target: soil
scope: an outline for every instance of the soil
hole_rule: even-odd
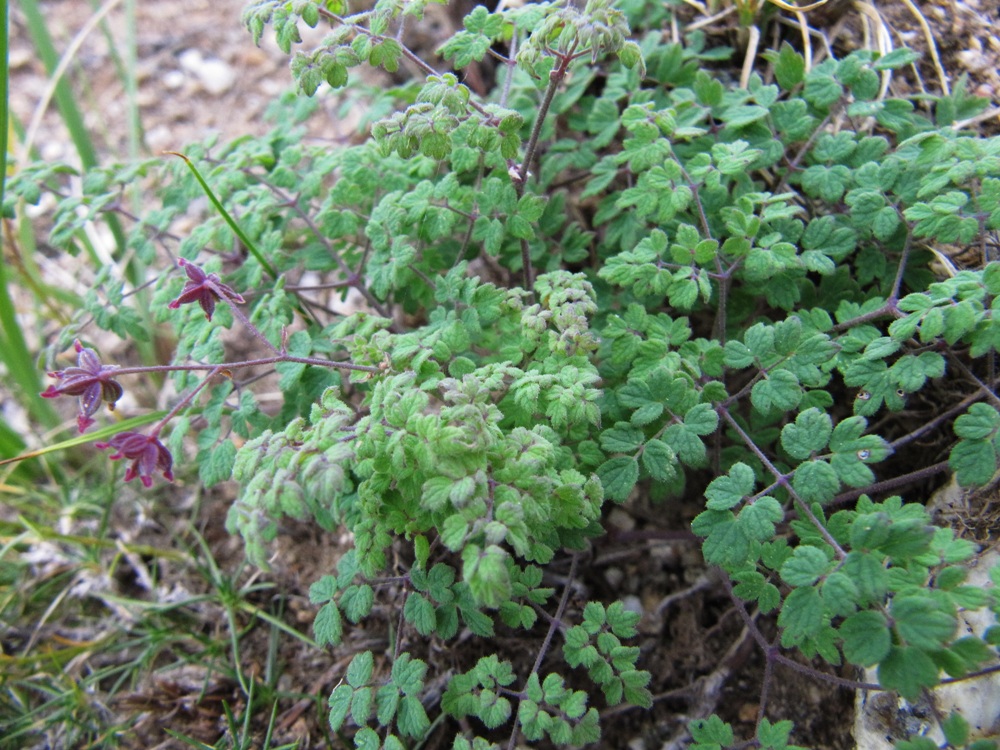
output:
[[[748,634],[744,617],[755,617],[764,633],[773,636],[773,620],[737,609],[715,571],[705,568],[696,541],[684,531],[699,508],[694,503],[669,506],[640,502],[608,511],[608,533],[581,559],[569,607],[589,598],[620,599],[643,613],[638,641],[656,700],[651,712],[605,710],[603,748],[670,748],[684,745],[688,721],[715,712],[733,723],[738,736],[750,736],[756,723],[766,669],[761,650]],[[290,83],[287,56],[275,47],[268,30],[257,48],[239,22],[242,0],[161,0],[137,4],[138,104],[144,134],[140,153],[156,154],[217,133],[221,141],[268,131],[264,110]],[[273,571],[264,575],[244,567],[241,546],[223,529],[233,487],[201,495],[189,487],[178,485],[145,497],[126,492],[115,504],[113,530],[120,538],[166,549],[182,540],[196,550],[197,531],[219,566],[219,575],[239,586],[266,584],[246,600],[307,634],[316,609],[308,600],[308,585],[332,569],[343,548],[338,541],[305,524],[287,523],[278,540]],[[385,653],[398,612],[376,612],[367,626],[351,629],[342,648],[322,652],[239,612],[235,620],[245,631],[239,649],[243,677],[271,680],[274,666],[280,670],[274,742],[298,742],[300,750],[330,746],[324,704],[357,649]],[[236,674],[213,671],[210,658],[182,660],[168,648],[153,659],[143,679],[108,700],[108,711],[131,727],[119,746],[163,749],[189,746],[165,733],[168,727],[205,743],[216,743],[225,729],[224,703],[241,715],[245,702]],[[951,88],[967,77],[966,90],[991,100],[987,113],[974,124],[986,135],[1000,131],[1000,13],[994,0],[917,3],[931,28]],[[84,39],[68,74],[104,158],[129,154],[127,96],[113,62],[126,36],[122,3],[107,13],[108,35],[97,29]],[[768,716],[795,721],[797,744],[833,750],[852,747],[853,694],[779,665],[769,676]],[[178,562],[129,560],[112,585],[113,591],[156,603],[215,590],[205,573]],[[12,110],[22,123],[29,122],[49,82],[15,4],[11,32]],[[827,42],[837,54],[845,53],[871,33],[857,4],[833,1],[809,17],[818,61]],[[215,603],[164,613],[157,621],[197,639],[217,637],[226,627],[226,612]],[[84,0],[48,0],[40,5],[61,50],[95,13]],[[915,16],[900,2],[881,2],[877,9],[895,45],[927,50],[927,40]],[[39,156],[47,160],[73,159],[74,149],[52,106],[33,140]],[[927,55],[918,65],[893,77],[895,93],[942,89],[933,61]],[[319,138],[342,139],[355,130],[328,101],[326,115],[311,125]],[[732,13],[702,25],[712,44],[740,45]],[[778,22],[767,29],[762,48],[783,37],[800,47],[797,27]],[[512,633],[498,632],[497,643],[515,655],[524,651]],[[425,656],[446,672],[453,655],[432,649]],[[688,23],[704,18],[693,0],[678,9]],[[449,727],[438,727],[424,747],[442,748]],[[270,705],[256,711],[254,731],[261,738]],[[435,17],[439,35],[453,24],[447,13]],[[554,566],[552,584],[561,592],[560,576],[568,571]],[[738,79],[740,58],[729,73]],[[123,626],[133,616],[119,610]],[[178,650],[192,641],[178,637]],[[421,41],[431,50],[434,38]]]

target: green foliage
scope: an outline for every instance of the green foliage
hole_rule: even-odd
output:
[[[618,603],[555,604],[546,567],[600,535],[603,501],[698,499],[702,509],[692,522],[706,561],[725,572],[737,600],[776,616],[779,648],[811,660],[875,668],[881,685],[908,697],[995,659],[994,643],[958,632],[958,611],[998,606],[995,593],[962,583],[975,546],[932,524],[924,506],[886,495],[878,481],[924,470],[923,458],[906,459],[933,426],[960,485],[986,486],[997,472],[1000,434],[992,359],[999,349],[1000,263],[986,261],[944,277],[924,247],[986,244],[985,234],[1000,230],[1000,139],[976,138],[949,125],[982,105],[959,93],[925,107],[879,95],[882,72],[913,62],[908,49],[877,57],[864,50],[811,67],[787,44],[769,53],[775,84],[753,75],[747,90],[728,87],[698,65],[719,55],[694,34],[683,44],[666,43],[630,2],[628,12],[591,0],[583,10],[551,2],[472,12],[439,52],[459,70],[518,46],[495,92],[479,97],[454,72],[437,72],[395,34],[406,16],[419,21],[426,3],[383,0],[355,15],[339,2],[256,0],[243,17],[257,42],[269,23],[286,53],[300,40],[298,24],[334,26],[319,48],[293,57],[292,72],[305,95],[352,85],[348,71],[364,64],[395,72],[404,58],[422,70],[421,82],[380,94],[369,141],[336,149],[311,145],[287,111],[270,136],[188,153],[134,241],[138,252],[202,191],[223,209],[206,218],[178,248],[185,259],[229,241],[235,222],[250,253],[225,279],[234,289],[256,289],[244,319],[236,306],[209,322],[197,309],[155,313],[175,325],[180,343],[173,362],[227,362],[219,327],[246,325],[274,350],[281,404],[275,408],[225,382],[198,399],[200,374],[182,368],[173,377],[193,395],[177,415],[177,441],[197,421],[201,481],[210,486],[231,476],[241,485],[227,522],[261,567],[285,517],[309,521],[325,532],[347,529],[354,547],[310,589],[317,643],[336,647],[378,607],[390,606],[400,619],[391,658],[358,652],[330,698],[329,724],[363,749],[420,744],[437,713],[485,731],[483,737],[456,734],[454,748],[490,748],[503,729],[527,740],[579,746],[600,737],[598,705],[652,705],[652,680],[632,639],[639,616]],[[437,677],[416,645],[513,631],[530,643],[554,618],[532,669],[489,647],[476,664],[462,663],[436,699],[427,688]],[[141,327],[121,289],[105,278],[86,303],[97,325],[133,337]],[[364,310],[326,318],[294,280],[305,270],[362,295]],[[63,201],[52,242],[70,247],[79,216],[109,209],[113,178],[96,179],[85,199]],[[733,728],[714,715],[689,726],[695,748],[734,745]],[[53,169],[11,182],[10,194],[32,202],[67,178]],[[760,721],[753,741],[766,748],[790,748],[791,723]],[[907,415],[912,402],[934,405],[930,428]],[[161,303],[179,293],[166,274],[153,293]],[[950,719],[945,732],[964,743],[961,723]],[[540,669],[554,635],[563,648]]]

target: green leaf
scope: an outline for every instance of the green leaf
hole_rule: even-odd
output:
[[[229,440],[224,440],[209,450],[207,460],[202,460],[199,466],[199,476],[202,483],[209,488],[221,482],[231,478],[237,452],[236,446]]]
[[[783,520],[784,512],[780,504],[772,497],[761,497],[751,504],[745,505],[740,512],[737,520],[740,528],[745,536],[749,539],[760,542],[770,540],[775,535],[775,525]]]
[[[373,692],[371,687],[364,687],[355,689],[351,703],[351,715],[352,719],[356,725],[362,726],[367,723],[371,710],[372,698]]]
[[[873,64],[874,70],[892,70],[907,66],[915,62],[920,59],[920,54],[912,49],[901,47],[877,58]]]
[[[877,212],[871,222],[872,231],[876,238],[884,242],[889,241],[895,233],[901,222],[899,214],[896,208],[892,206],[885,206]]]
[[[738,462],[732,466],[727,474],[713,480],[705,490],[705,495],[707,499],[706,507],[712,510],[726,510],[735,506],[742,502],[743,498],[752,493],[755,485],[755,476],[753,470],[745,464]]]
[[[684,417],[684,425],[700,437],[714,433],[718,426],[719,418],[715,410],[710,404],[704,403],[696,405],[690,409]]]
[[[313,629],[316,639],[320,646],[327,645],[340,645],[343,629],[341,615],[336,603],[331,601],[320,608],[314,620]]]
[[[436,616],[433,604],[422,595],[416,592],[411,592],[408,596],[405,603],[403,613],[405,619],[412,624],[421,635],[427,636],[434,632],[436,625]]]
[[[738,582],[734,589],[734,593],[741,598],[748,601],[757,601],[762,613],[768,613],[777,607],[780,602],[780,593],[774,585],[767,582],[763,575],[754,569],[749,571],[736,572],[732,574],[733,579]]]
[[[967,744],[969,737],[969,724],[959,712],[955,709],[941,724],[941,728],[947,743],[953,747],[961,747]]]
[[[699,746],[713,747],[728,747],[734,743],[734,736],[732,728],[729,724],[722,721],[717,715],[713,714],[706,719],[697,719],[691,722],[688,727],[692,737]]]
[[[773,724],[766,718],[763,718],[758,728],[757,736],[762,750],[782,750],[787,747],[790,734],[793,727],[793,722],[789,720],[780,721]]]
[[[309,599],[310,603],[315,604],[325,603],[333,599],[338,590],[338,586],[336,577],[329,575],[324,575],[317,581],[310,585],[309,592]]]
[[[644,441],[645,437],[641,430],[627,423],[620,422],[613,427],[602,432],[600,439],[602,449],[609,453],[631,453],[637,451]]]
[[[837,473],[829,463],[819,460],[804,462],[796,470],[792,479],[792,487],[804,502],[811,503],[825,503],[831,501],[840,487],[840,479]]]
[[[360,729],[355,735],[353,739],[356,750],[380,750],[382,746],[380,739],[377,733],[369,727],[365,726]]]
[[[689,428],[684,424],[673,423],[669,425],[663,434],[663,440],[676,454],[681,461],[691,467],[699,468],[707,465],[707,453],[704,442]]]
[[[997,455],[993,441],[981,440],[960,440],[952,449],[949,455],[949,466],[955,473],[956,479],[960,486],[966,487],[975,486],[984,486],[991,481],[997,470]]]
[[[620,503],[626,500],[638,480],[639,474],[639,468],[637,460],[633,457],[625,456],[611,458],[606,461],[597,469],[597,473],[603,485],[605,494],[608,498]]]
[[[812,546],[802,545],[795,549],[791,558],[786,561],[780,571],[782,579],[790,586],[810,586],[826,573],[831,564],[829,558],[821,549]]]
[[[757,105],[739,105],[727,109],[722,112],[721,117],[727,124],[733,127],[742,127],[766,118],[768,114],[768,110],[764,107]]]
[[[348,685],[340,684],[332,691],[329,701],[330,710],[329,715],[329,721],[331,728],[334,732],[338,732],[342,726],[351,707],[354,690]]]
[[[510,575],[507,566],[508,554],[497,545],[491,545],[482,551],[475,545],[468,545],[463,552],[463,576],[477,602],[492,609],[497,608],[502,602],[510,599],[511,591]]]
[[[708,510],[696,517],[692,525],[695,533],[706,537],[703,547],[703,554],[708,562],[719,565],[738,565],[744,562],[750,550],[750,540],[730,512]],[[712,519],[709,527],[708,519]]]
[[[940,750],[937,743],[932,739],[928,737],[915,736],[911,735],[911,739],[905,740],[898,740],[893,745],[894,750]],[[995,750],[995,748],[990,749]]]
[[[879,601],[884,597],[888,586],[887,575],[882,556],[862,551],[855,550],[849,553],[842,569],[852,580],[858,588],[861,595],[860,604],[871,603]]]
[[[821,589],[821,594],[825,605],[833,615],[847,616],[852,614],[856,611],[859,594],[858,588],[848,575],[838,571],[829,574],[823,582]]]
[[[427,664],[420,659],[412,658],[409,654],[404,652],[396,660],[393,664],[391,676],[393,684],[404,694],[410,695],[419,693],[423,686],[423,680],[427,670]]]
[[[809,103],[818,108],[825,109],[839,100],[843,94],[843,90],[840,84],[833,76],[817,67],[806,75],[804,97]]]
[[[494,729],[505,723],[511,716],[511,704],[507,698],[499,696],[491,690],[483,690],[480,695],[479,717],[488,728]]]
[[[663,441],[656,439],[652,439],[646,443],[642,456],[643,464],[654,480],[662,482],[667,482],[673,479],[677,473],[676,465],[677,457],[674,451]]]
[[[777,53],[770,51],[764,53],[765,58],[772,62],[776,81],[781,88],[788,91],[803,82],[805,75],[805,61],[802,55],[796,52],[787,42],[783,42],[781,48]]]
[[[348,667],[346,678],[349,685],[355,689],[366,685],[370,682],[373,670],[374,659],[371,651],[365,651],[357,654],[351,661]]]
[[[778,624],[783,630],[781,642],[786,647],[801,643],[805,638],[817,636],[824,624],[824,611],[822,601],[818,591],[812,587],[794,589],[786,598],[779,614]]]
[[[891,645],[891,633],[885,618],[881,613],[870,610],[863,610],[845,619],[839,629],[839,634],[843,640],[842,648],[845,659],[854,664],[868,668],[878,663],[888,655]]]
[[[941,611],[935,600],[928,596],[918,595],[898,595],[892,600],[891,614],[900,637],[909,645],[927,650],[931,650],[941,647],[955,632],[958,623],[953,616]]]
[[[932,687],[938,683],[938,669],[928,655],[923,651],[915,647],[892,646],[888,654],[880,663],[878,669],[878,679],[883,688],[898,691],[905,699],[913,701],[917,699],[923,689]]]
[[[396,711],[399,707],[399,691],[392,682],[379,688],[375,694],[375,717],[382,726],[388,726],[396,716]]]
[[[993,436],[1000,427],[1000,415],[994,407],[984,403],[975,403],[970,406],[967,412],[956,419],[954,429],[956,434],[959,438],[971,440],[985,439]]]
[[[422,738],[430,727],[430,720],[417,695],[404,695],[401,700],[398,711],[397,722],[399,729],[404,735],[415,738]]]
[[[463,548],[469,532],[469,524],[462,516],[456,513],[448,516],[445,520],[441,529],[441,540],[445,547],[453,552],[457,552]]]
[[[374,592],[371,586],[367,584],[352,586],[345,590],[339,602],[344,614],[350,622],[356,623],[369,614],[374,602]]]
[[[751,390],[751,404],[761,412],[766,413],[774,409],[782,411],[791,411],[797,407],[802,397],[802,392],[799,380],[791,371],[783,369],[779,369],[768,373],[764,379],[755,383]]]
[[[813,453],[823,450],[826,446],[832,433],[833,428],[830,416],[816,408],[810,408],[799,414],[794,423],[786,424],[782,430],[781,437],[782,447],[794,458],[802,460],[811,457]]]

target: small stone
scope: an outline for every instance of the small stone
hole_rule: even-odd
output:
[[[232,67],[223,61],[216,58],[204,58],[198,49],[187,49],[178,56],[178,61],[182,69],[197,78],[203,89],[208,93],[214,95],[220,95],[232,87],[236,79],[236,74]]]
[[[622,509],[616,507],[609,512],[607,521],[612,528],[618,531],[630,531],[635,528],[636,523],[634,518]]]
[[[200,51],[196,49],[186,49],[178,55],[178,62],[181,68],[191,73],[195,73],[198,67],[203,63],[204,59]]]
[[[759,704],[751,703],[745,703],[740,706],[738,713],[739,719],[744,722],[751,722],[756,720],[759,709]]]
[[[612,588],[617,589],[621,586],[625,575],[622,569],[617,567],[606,568],[604,573],[604,577],[606,581]]]
[[[19,68],[28,66],[33,60],[38,59],[32,53],[29,48],[18,48],[10,50],[8,64],[10,70],[15,70]]]
[[[960,65],[971,72],[978,73],[983,71],[991,67],[991,62],[989,58],[981,52],[973,49],[968,49],[957,53],[956,57]]]
[[[232,87],[236,79],[236,74],[232,67],[220,59],[207,59],[197,72],[200,81],[207,92],[213,95],[221,95]]]
[[[630,595],[623,597],[622,602],[624,609],[638,614],[643,615],[645,611],[641,599],[637,596],[633,595]]]
[[[174,90],[182,87],[186,79],[185,74],[180,70],[171,70],[162,75],[162,84],[168,89]]]

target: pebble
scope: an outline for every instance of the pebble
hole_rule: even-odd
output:
[[[218,96],[224,93],[232,87],[236,79],[236,73],[232,67],[225,62],[217,58],[204,58],[198,49],[188,49],[178,55],[178,62],[183,70],[196,77],[203,88],[207,93]]]
[[[966,69],[974,73],[980,73],[993,66],[989,57],[985,55],[981,52],[973,49],[967,49],[956,54],[959,63]]]
[[[186,79],[185,74],[180,70],[169,70],[162,77],[162,82],[166,88],[174,90],[182,87]]]
[[[608,524],[617,531],[630,531],[635,528],[636,524],[635,519],[629,514],[620,508],[616,507],[609,512],[607,520]]]
[[[622,603],[626,610],[636,613],[643,616],[645,612],[641,599],[637,596],[633,595],[623,596]]]
[[[616,567],[610,567],[605,570],[604,577],[607,583],[613,588],[618,589],[624,580],[625,575],[623,569]]]
[[[33,54],[30,48],[25,47],[21,48],[11,49],[9,53],[8,65],[10,70],[15,70],[19,68],[27,66],[38,58]]]

